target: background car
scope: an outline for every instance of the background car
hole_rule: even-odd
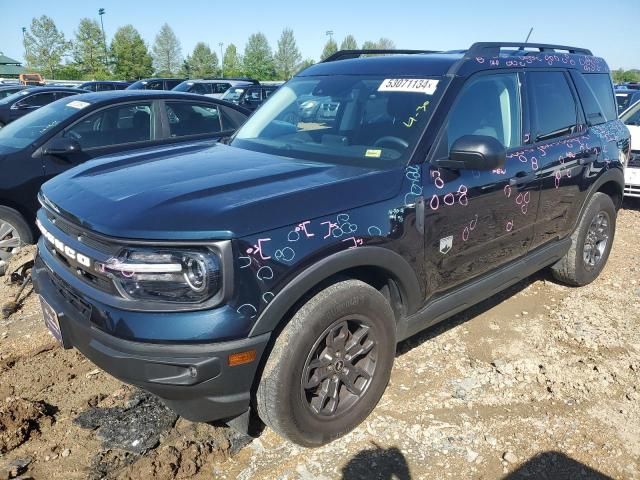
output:
[[[171,90],[185,80],[184,78],[150,78],[148,79],[142,79],[135,82],[128,86],[126,89],[131,90]]]
[[[640,101],[640,89],[632,88],[626,86],[622,88],[616,88],[615,93],[618,110],[619,114],[637,102]]]
[[[130,91],[126,90],[85,94],[52,103],[0,130],[0,170],[9,174],[0,175],[0,275],[16,248],[25,243],[31,243],[34,238],[34,220],[38,207],[37,192],[45,181],[70,168],[95,157],[126,151],[172,144],[214,143],[221,138],[231,135],[246,119],[250,111],[209,97],[172,92]]]
[[[77,88],[57,87],[30,87],[21,90],[0,100],[0,128],[15,120],[31,112],[62,98],[80,94],[85,92]]]
[[[240,105],[251,110],[255,110],[274,92],[278,89],[280,85],[256,85],[244,86],[234,86],[230,88],[226,92],[221,98],[224,100]]]
[[[257,80],[250,79],[212,79],[186,80],[174,88],[173,90],[208,95],[217,98],[222,98],[229,89],[237,87],[240,88],[245,88],[252,85],[260,85]]]
[[[22,85],[16,84],[12,84],[8,85],[0,85],[0,99],[2,99],[26,88],[27,87]]]
[[[631,150],[630,157],[625,169],[625,179],[624,196],[640,198],[640,101],[638,101],[620,115],[620,119],[624,122],[631,134]]]
[[[108,81],[91,81],[80,84],[77,88],[89,91],[96,92],[104,91],[123,90],[127,88],[132,82]]]

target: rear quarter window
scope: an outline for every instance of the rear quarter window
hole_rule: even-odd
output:
[[[613,91],[613,86],[610,75],[606,73],[593,73],[591,74],[584,74],[583,76],[593,93],[600,106],[602,113],[608,122],[617,118],[617,106]]]

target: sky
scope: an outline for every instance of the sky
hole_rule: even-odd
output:
[[[463,49],[478,41],[524,41],[530,28],[534,29],[529,42],[562,44],[588,48],[605,59],[611,68],[640,68],[640,0],[536,0],[532,2],[510,2],[495,0],[409,0],[399,1],[321,0],[317,2],[284,0],[270,1],[244,0],[240,2],[208,0],[159,1],[129,0],[92,0],[74,1],[30,0],[24,3],[13,0],[0,0],[0,53],[23,61],[22,26],[30,27],[31,18],[45,14],[51,17],[68,38],[72,38],[81,18],[86,17],[98,19],[98,8],[105,7],[104,24],[108,43],[118,27],[131,23],[150,46],[162,24],[169,23],[181,42],[183,55],[190,53],[197,42],[203,41],[219,52],[219,43],[234,43],[242,54],[246,40],[252,32],[265,33],[274,51],[282,28],[292,28],[303,57],[318,60],[330,29],[338,45],[347,34],[354,35],[358,43],[383,37],[392,39],[398,48],[437,50]]]

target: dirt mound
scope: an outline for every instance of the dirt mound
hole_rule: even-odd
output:
[[[35,402],[15,397],[6,399],[0,406],[0,453],[5,453],[14,449],[28,440],[34,432],[39,432],[41,427],[45,425],[50,426],[52,422],[51,407],[43,402]]]

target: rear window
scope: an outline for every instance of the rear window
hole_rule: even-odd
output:
[[[614,99],[611,77],[606,73],[604,74],[584,74],[583,76],[590,87],[600,106],[601,110],[607,121],[613,120],[617,118],[617,110],[616,103]]]

